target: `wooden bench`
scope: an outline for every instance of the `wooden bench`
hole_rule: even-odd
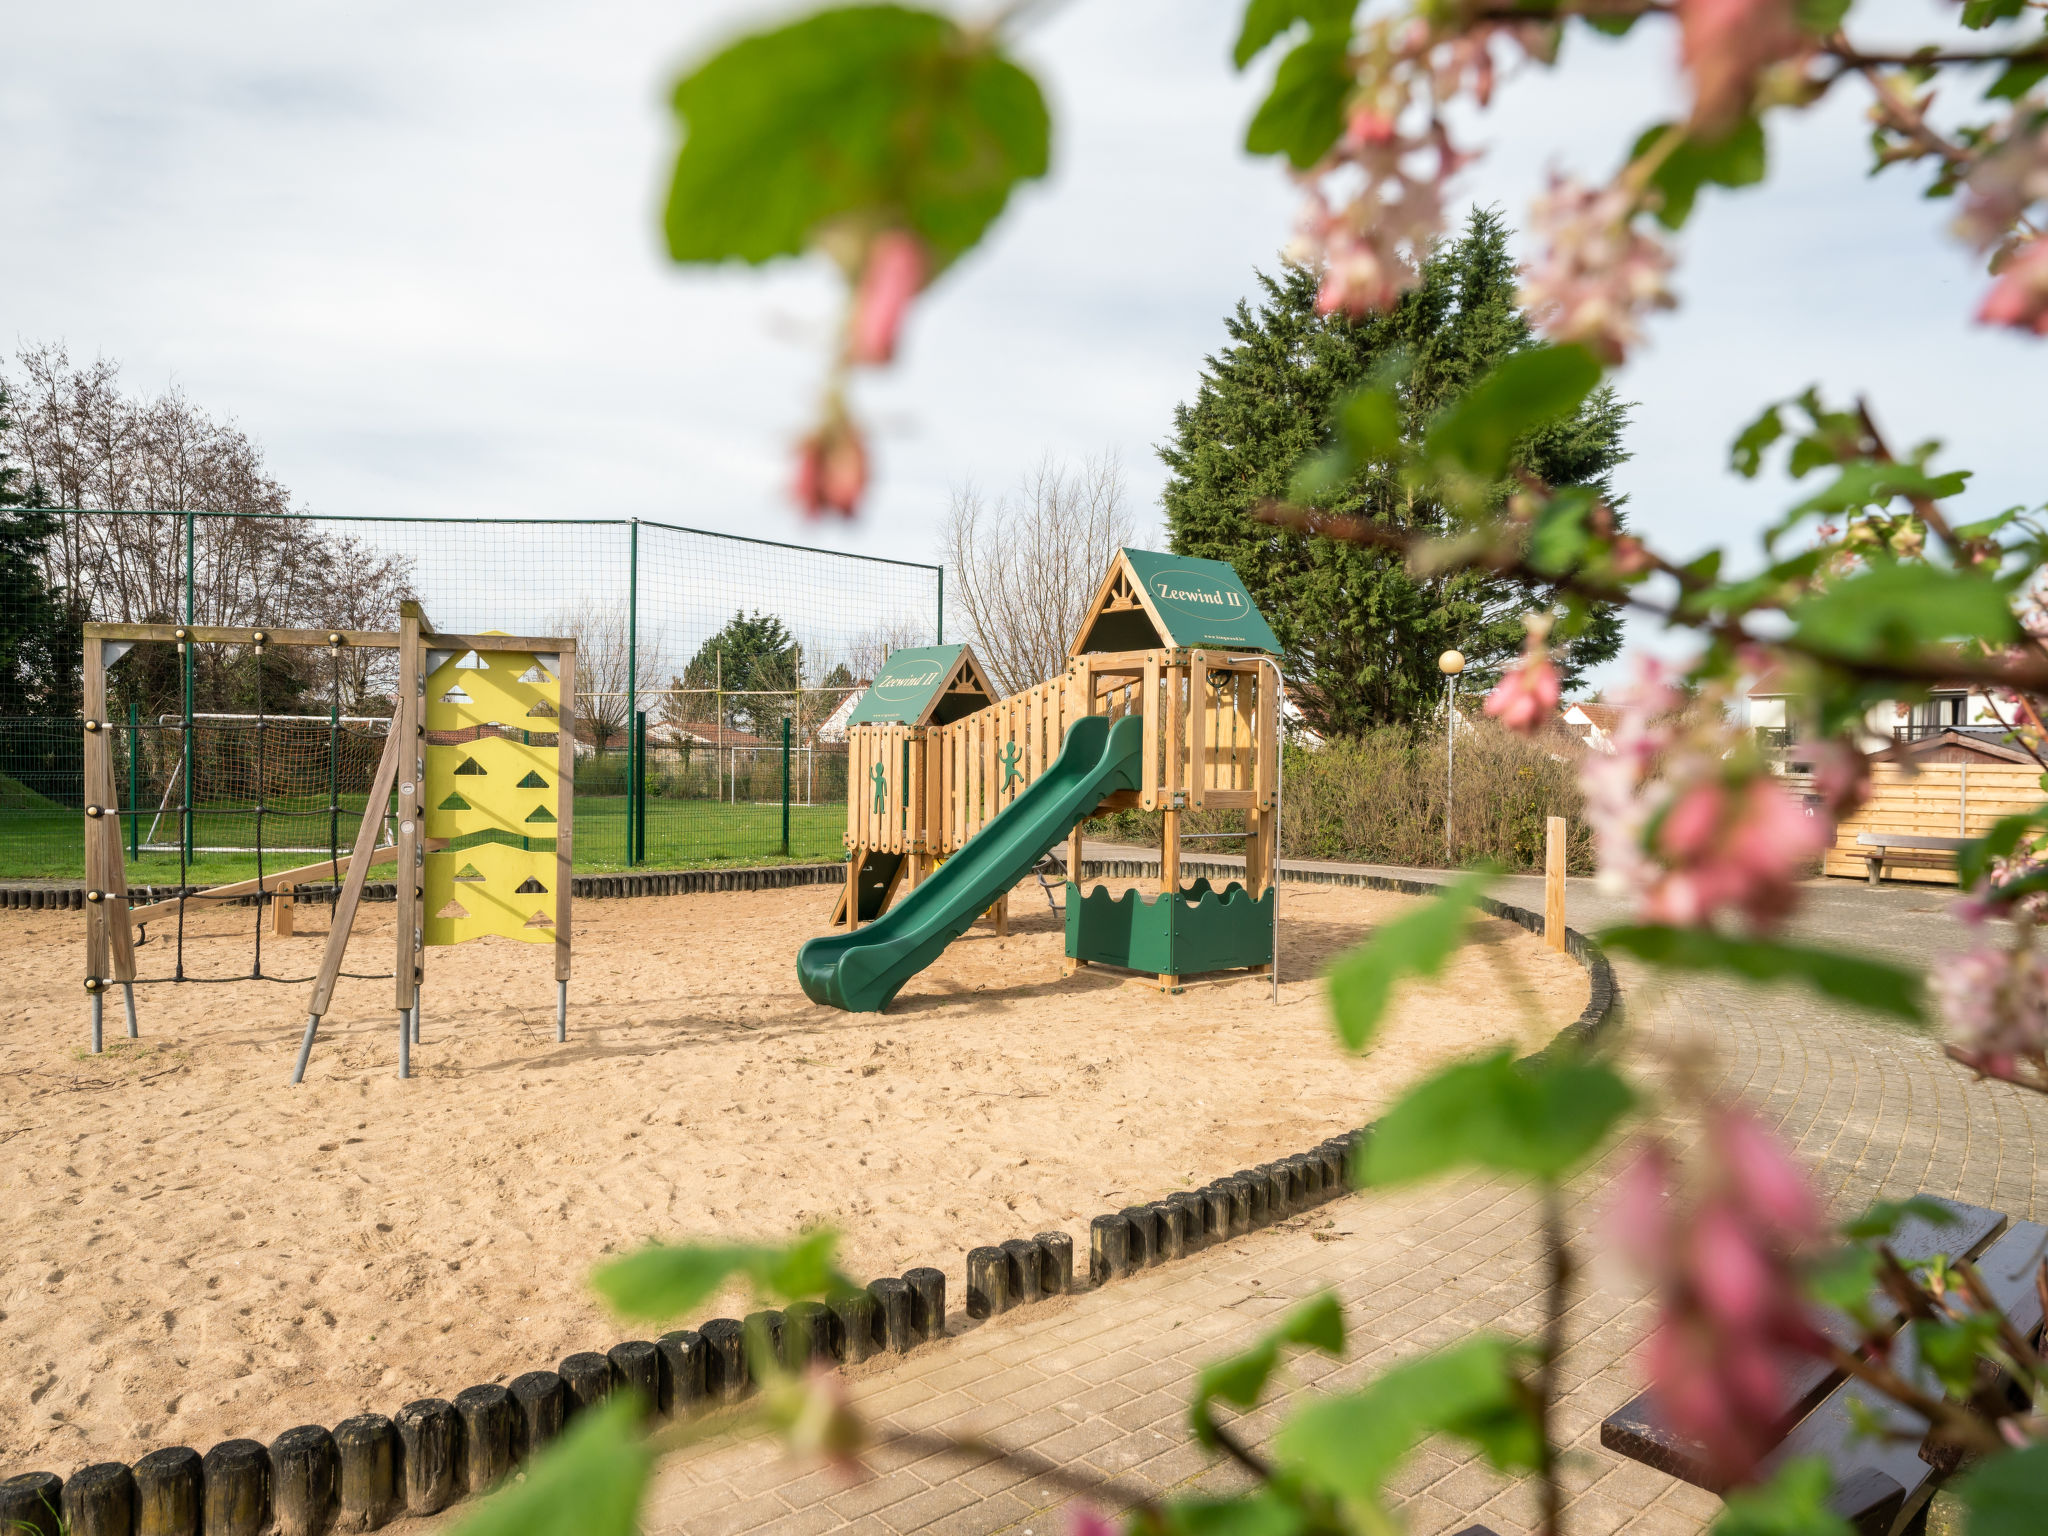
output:
[[[1953,867],[1957,851],[1970,840],[1965,838],[1879,833],[1860,833],[1857,839],[1858,847],[1872,850],[1864,855],[1868,868],[1868,883],[1873,886],[1881,885],[1884,865],[1888,863],[1933,868]]]
[[[1828,1461],[1835,1483],[1829,1506],[1863,1536],[1889,1536],[1903,1529],[1934,1491],[1936,1479],[1954,1468],[1946,1447],[1925,1445],[1926,1421],[1817,1359],[1801,1356],[1786,1373],[1786,1393],[1772,1430],[1778,1444],[1763,1466],[1764,1476],[1792,1457],[1820,1455]],[[1997,1212],[1942,1199],[1959,1220],[1944,1226],[1909,1216],[1889,1240],[1893,1253],[1908,1267],[1937,1253],[1974,1259],[1991,1294],[2029,1339],[2040,1329],[2043,1313],[2034,1277],[2048,1249],[2048,1226],[2014,1221]],[[1670,1429],[1644,1392],[1602,1421],[1602,1446],[1718,1494],[1724,1491],[1699,1445]],[[1890,1362],[1904,1378],[1939,1395],[1941,1389],[1917,1359],[1910,1330],[1894,1333]],[[1846,1315],[1817,1312],[1814,1321],[1824,1334],[1853,1349],[1858,1331]],[[1891,1433],[1883,1439],[1857,1436],[1854,1428],[1860,1409],[1887,1425]],[[1882,1295],[1873,1301],[1880,1317],[1894,1314]]]

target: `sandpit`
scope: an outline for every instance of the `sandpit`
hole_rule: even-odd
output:
[[[1440,980],[1405,991],[1383,1040],[1360,1062],[1336,1050],[1317,973],[1414,898],[1324,886],[1285,889],[1281,1003],[1263,978],[1198,979],[1170,998],[1144,980],[1093,970],[1063,979],[1061,926],[1033,880],[1016,889],[1011,936],[978,927],[907,988],[887,1015],[848,1016],[810,1005],[795,984],[793,953],[826,920],[827,888],[578,903],[570,1042],[554,1043],[550,950],[493,939],[430,954],[414,1080],[398,1081],[390,981],[344,981],[302,1088],[286,1086],[308,988],[255,982],[139,988],[143,1039],[88,1055],[79,913],[0,913],[0,979],[8,1002],[7,1067],[0,1074],[0,1178],[7,1192],[0,1316],[0,1476],[278,1432],[511,1376],[643,1332],[609,1318],[584,1285],[594,1260],[650,1238],[776,1236],[822,1222],[842,1230],[844,1267],[861,1278],[936,1264],[959,1296],[967,1246],[1064,1227],[1084,1250],[1087,1218],[1294,1151],[1365,1119],[1434,1062],[1497,1041],[1535,1044],[1579,1014],[1589,990],[1582,970],[1509,923],[1487,920]],[[247,975],[253,911],[215,910],[188,925],[187,968],[203,976]],[[310,977],[326,914],[302,909],[299,937],[264,940],[265,970]],[[349,969],[389,970],[391,907],[360,917]],[[162,927],[139,953],[145,977],[170,974]]]

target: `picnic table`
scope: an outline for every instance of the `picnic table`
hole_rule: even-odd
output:
[[[1802,1358],[1789,1373],[1774,1430],[1777,1446],[1763,1466],[1765,1477],[1790,1458],[1819,1455],[1829,1462],[1834,1488],[1829,1505],[1862,1536],[1889,1536],[1902,1530],[1934,1491],[1937,1479],[1954,1468],[1951,1448],[1926,1444],[1926,1421],[1819,1359]],[[2034,1338],[2044,1315],[2035,1277],[2048,1247],[2048,1227],[1959,1202],[1939,1200],[1957,1219],[1949,1225],[1910,1215],[1888,1241],[1893,1253],[1907,1268],[1941,1254],[1974,1260],[1991,1294],[2023,1335]],[[1716,1493],[1724,1492],[1701,1447],[1666,1425],[1646,1391],[1602,1420],[1602,1446]],[[1910,1329],[1892,1334],[1890,1363],[1902,1377],[1939,1395],[1942,1389],[1917,1358]],[[1856,1324],[1839,1312],[1817,1310],[1813,1321],[1826,1336],[1853,1350],[1859,1335]],[[1890,1431],[1882,1438],[1856,1434],[1857,1417],[1874,1417]],[[1873,1302],[1880,1316],[1894,1315],[1886,1297]]]
[[[1868,869],[1868,883],[1873,886],[1881,885],[1885,863],[1934,868],[1953,867],[1957,850],[1971,840],[1961,837],[1927,836],[1881,832],[1875,833],[1865,832],[1858,835],[1857,846],[1871,850],[1864,855]]]

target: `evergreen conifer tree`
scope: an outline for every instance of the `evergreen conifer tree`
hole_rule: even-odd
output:
[[[1255,517],[1261,503],[1285,499],[1296,466],[1329,443],[1334,404],[1382,368],[1405,357],[1404,431],[1418,439],[1431,419],[1507,354],[1530,343],[1531,330],[1515,303],[1516,280],[1502,219],[1486,209],[1473,213],[1459,238],[1440,247],[1394,311],[1358,320],[1316,314],[1317,274],[1289,266],[1276,277],[1257,274],[1265,298],[1256,312],[1242,300],[1225,323],[1231,344],[1208,360],[1194,402],[1176,407],[1172,439],[1159,452],[1172,473],[1163,496],[1173,552],[1226,560],[1236,568],[1285,647],[1291,693],[1311,727],[1326,735],[1351,734],[1377,724],[1411,721],[1437,707],[1444,685],[1436,660],[1444,649],[1460,648],[1470,664],[1466,686],[1486,686],[1523,642],[1522,614],[1546,601],[1546,593],[1476,571],[1418,578],[1387,552],[1281,530]],[[1606,486],[1606,477],[1626,456],[1621,440],[1629,409],[1604,385],[1571,420],[1533,435],[1519,453],[1520,464],[1552,485]],[[1455,532],[1451,513],[1412,494],[1391,474],[1367,470],[1324,502],[1324,510],[1432,533]],[[1557,659],[1567,684],[1617,652],[1621,625],[1612,611],[1598,611],[1582,632],[1559,645]]]
[[[81,703],[80,637],[61,592],[45,582],[41,556],[58,529],[58,517],[39,508],[49,499],[42,485],[24,479],[20,466],[9,461],[9,394],[4,379],[0,379],[0,717],[75,715]]]

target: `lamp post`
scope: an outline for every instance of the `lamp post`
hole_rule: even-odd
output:
[[[1455,719],[1455,699],[1457,679],[1464,669],[1465,659],[1457,649],[1448,649],[1438,659],[1439,671],[1447,677],[1448,687],[1446,699],[1447,766],[1445,829],[1446,866],[1453,864],[1452,810],[1454,787]]]

